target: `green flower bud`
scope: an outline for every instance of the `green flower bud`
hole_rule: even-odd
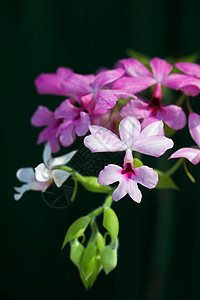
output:
[[[81,259],[85,250],[85,248],[77,239],[75,240],[71,243],[70,256],[71,261],[79,268],[77,269],[80,269]]]
[[[113,270],[116,267],[117,263],[117,249],[112,250],[111,246],[109,245],[102,250],[101,255],[101,262],[104,270],[106,274],[107,274]]]

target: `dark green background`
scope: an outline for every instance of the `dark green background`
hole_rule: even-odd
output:
[[[115,61],[126,56],[126,49],[129,47],[142,52],[152,57],[157,56],[164,57],[172,55],[177,56],[200,52],[199,23],[200,1],[152,1],[110,0],[104,1],[84,0],[24,0],[18,1],[10,0],[1,5],[1,59],[2,91],[1,95],[2,147],[3,151],[1,159],[1,203],[1,262],[0,299],[70,299],[94,299],[98,296],[104,299],[156,299],[200,299],[200,229],[199,168],[190,167],[197,180],[196,186],[192,184],[181,168],[173,178],[181,188],[181,192],[165,191],[148,191],[143,189],[143,201],[139,206],[127,197],[113,206],[120,220],[120,243],[117,269],[106,277],[102,272],[91,291],[85,291],[76,269],[69,259],[69,248],[60,250],[66,230],[75,219],[87,213],[102,203],[102,196],[88,193],[80,189],[75,203],[61,210],[54,209],[45,204],[40,193],[32,192],[28,193],[18,202],[13,201],[13,186],[18,184],[14,174],[19,167],[34,166],[41,162],[42,146],[36,146],[36,141],[39,130],[30,126],[30,117],[39,104],[45,105],[53,109],[60,104],[61,97],[41,96],[37,95],[32,81],[42,72],[54,72],[58,66],[67,66],[73,68],[75,72],[90,73],[103,66],[112,67]],[[177,144],[184,146],[192,141],[185,130],[178,134]]]

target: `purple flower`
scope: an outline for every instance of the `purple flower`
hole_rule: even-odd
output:
[[[91,135],[85,137],[84,142],[85,146],[91,150],[91,152],[110,152],[125,151],[129,149],[145,154],[157,157],[161,156],[166,150],[173,147],[173,142],[171,139],[164,137],[163,123],[162,121],[158,121],[150,124],[142,130],[140,123],[136,118],[132,117],[126,117],[120,122],[119,127],[119,137],[115,134],[109,130],[103,127],[94,125],[89,126],[90,132],[91,130]]]
[[[127,193],[135,202],[140,203],[142,198],[142,195],[138,187],[138,183],[150,189],[154,189],[158,182],[158,174],[153,169],[146,166],[142,166],[135,169],[134,170],[132,153],[130,149],[128,149],[125,156],[123,168],[116,165],[112,164],[107,165],[99,174],[98,179],[99,184],[104,186],[112,184],[118,181],[119,183],[118,187],[114,191],[112,195],[114,200],[117,201],[124,197]]]
[[[196,143],[198,145],[198,149],[196,148],[182,148],[173,153],[170,157],[170,159],[172,158],[176,158],[183,157],[187,159],[192,163],[195,165],[199,163],[200,159],[200,148],[199,150],[200,144],[200,115],[192,112],[189,115],[189,121],[188,119],[189,130],[191,135],[193,139]]]
[[[157,98],[161,100],[162,96],[161,85],[163,85],[176,90],[179,89],[180,83],[189,76],[182,74],[169,74],[172,69],[172,65],[166,62],[165,60],[156,57],[150,60],[150,64],[152,72],[136,59],[130,58],[119,61],[118,66],[123,66],[126,72],[126,76],[122,77],[113,84],[113,88],[118,89],[124,89],[131,93],[136,94],[144,90],[153,85],[156,85],[157,93],[159,89],[159,94],[157,94]]]
[[[130,100],[122,109],[120,115],[123,118],[129,116],[133,116],[139,119],[143,119],[142,127],[146,127],[147,125],[151,123],[159,120],[163,120],[170,128],[177,130],[182,129],[186,124],[186,116],[184,112],[180,106],[174,105],[163,106],[159,98],[160,90],[160,86],[157,85],[153,93],[152,98],[148,103],[144,101],[139,99]]]
[[[186,95],[191,96],[197,96],[200,92],[200,67],[199,65],[195,63],[185,62],[181,62],[175,64],[176,67],[186,74],[189,75],[180,85],[180,88]]]

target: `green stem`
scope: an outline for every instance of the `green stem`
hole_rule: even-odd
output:
[[[185,158],[184,161],[184,169],[187,175],[192,182],[195,183],[196,181],[192,175],[189,171],[187,167],[187,163]]]
[[[190,97],[188,96],[186,97],[186,101],[187,107],[189,112],[193,112],[193,110],[190,103]]]
[[[178,106],[182,106],[183,103],[185,99],[185,94],[182,94],[178,100],[176,104]]]
[[[173,167],[168,170],[168,171],[164,173],[164,177],[165,175],[166,177],[170,176],[180,167],[183,162],[184,159],[182,158],[180,158]]]
[[[92,221],[93,219],[93,218],[102,213],[105,207],[110,207],[112,203],[113,200],[111,195],[109,195],[106,199],[106,200],[103,206],[100,207],[91,212],[88,216],[89,216]]]

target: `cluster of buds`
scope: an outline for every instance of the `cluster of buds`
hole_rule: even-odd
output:
[[[186,166],[186,159],[196,165],[200,160],[200,115],[192,111],[189,100],[189,96],[196,97],[200,92],[200,66],[195,63],[187,62],[175,62],[176,73],[172,72],[173,66],[166,61],[157,57],[150,60],[148,68],[135,58],[122,59],[116,64],[114,69],[101,71],[97,74],[81,75],[68,68],[60,67],[55,74],[40,74],[35,81],[36,88],[39,94],[47,94],[66,97],[53,112],[44,106],[39,106],[31,118],[32,125],[45,128],[40,132],[37,142],[39,144],[44,142],[43,162],[35,168],[22,168],[17,171],[17,178],[24,183],[21,187],[15,187],[16,193],[13,197],[18,201],[26,191],[31,190],[45,192],[54,181],[58,188],[71,176],[77,188],[77,181],[84,186],[88,191],[109,194],[104,205],[86,216],[80,218],[72,224],[66,235],[63,247],[70,241],[71,247],[71,259],[79,269],[81,278],[86,288],[91,287],[100,271],[104,269],[107,274],[117,265],[117,249],[118,221],[114,212],[110,207],[113,201],[118,201],[128,194],[131,199],[138,203],[141,203],[142,195],[138,187],[138,183],[149,189],[158,188],[177,188],[170,176],[184,162],[185,172],[194,181]],[[83,137],[83,143],[92,153],[105,152],[124,152],[123,167],[111,163],[100,170],[98,178],[91,176],[82,176],[71,167],[65,166],[77,152],[77,149],[65,155],[53,158],[51,154],[59,151],[61,146],[65,147],[72,146],[77,136]],[[171,154],[168,158],[180,158],[173,168],[164,173],[145,165],[135,156],[148,155],[158,158],[174,146],[173,140],[165,135],[165,128],[175,131],[183,129],[187,123],[187,115],[190,135],[198,146],[182,148]],[[178,91],[181,95],[180,100],[170,103],[165,95],[167,89]],[[102,213],[104,214],[103,225],[107,231],[104,236],[99,231],[94,217]],[[89,224],[91,224],[92,234],[84,246],[85,239],[80,240]],[[182,105],[185,98],[187,101],[188,113],[183,110]],[[106,244],[106,237],[109,233],[112,242]],[[109,186],[119,181],[118,186]],[[148,101],[148,94],[151,93]]]

